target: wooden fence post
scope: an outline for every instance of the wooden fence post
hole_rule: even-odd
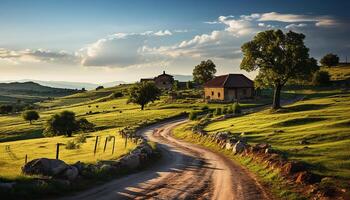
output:
[[[56,159],[60,158],[59,157],[59,145],[61,144],[57,143],[56,146]]]
[[[105,152],[108,139],[108,135],[105,140],[104,148],[103,152]]]
[[[25,164],[27,164],[28,158],[27,153],[25,156]]]
[[[98,141],[99,136],[96,136],[96,138],[94,150],[94,156],[96,153]]]
[[[112,156],[114,154],[115,142],[115,136],[111,136],[113,137],[113,143],[112,152]]]
[[[124,148],[126,148],[127,144],[127,135],[125,138],[125,144]]]

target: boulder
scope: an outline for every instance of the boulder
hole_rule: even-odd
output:
[[[61,177],[62,178],[67,179],[71,181],[75,180],[78,177],[79,173],[79,172],[77,168],[73,166],[70,166],[69,168],[65,170]]]
[[[129,154],[131,155],[126,156],[120,160],[121,164],[123,167],[127,167],[129,169],[135,169],[139,166],[140,162],[139,156],[134,154]]]
[[[148,154],[149,155],[153,153],[153,151],[151,147],[147,144],[148,145],[143,145],[141,148],[141,152],[144,153]]]
[[[238,141],[233,147],[233,151],[231,151],[235,154],[241,153],[247,148],[247,144],[241,141]]]
[[[56,176],[69,168],[71,167],[64,162],[64,161],[56,159],[40,158],[39,159],[35,159],[29,162],[22,167],[22,171],[24,174],[33,175]]]

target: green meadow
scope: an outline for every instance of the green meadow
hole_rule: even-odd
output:
[[[219,131],[229,131],[233,134],[244,135],[250,143],[261,143],[266,142],[272,145],[273,148],[280,150],[286,153],[289,159],[304,161],[310,164],[313,172],[323,175],[349,179],[350,177],[350,92],[328,91],[310,93],[310,91],[302,91],[309,93],[304,100],[287,106],[277,111],[265,110],[260,112],[213,123],[210,124],[204,129],[210,133],[215,133]]]

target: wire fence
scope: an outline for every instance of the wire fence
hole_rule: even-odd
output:
[[[69,138],[60,138],[59,140],[50,138],[44,138],[31,140],[30,142],[24,140],[22,141],[11,142],[4,144],[0,144],[0,176],[5,177],[14,177],[21,174],[21,168],[26,163],[33,159],[42,158],[60,159],[70,164],[74,163],[78,161],[89,163],[93,163],[99,160],[115,159],[120,156],[127,153],[137,145],[137,139],[125,137],[124,135],[117,134],[111,135],[87,136],[85,144],[84,142],[72,149],[67,149],[67,142],[73,139]]]

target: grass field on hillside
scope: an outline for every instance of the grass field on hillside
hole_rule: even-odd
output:
[[[287,153],[290,159],[301,160],[306,162],[312,164],[314,172],[324,175],[350,179],[350,93],[340,93],[336,95],[324,92],[323,94],[314,94],[305,100],[286,107],[274,113],[268,110],[240,117],[232,118],[224,121],[216,122],[208,125],[205,130],[211,133],[222,131],[229,131],[233,134],[239,134],[243,133],[250,143],[255,143],[266,142],[270,144],[274,147]]]
[[[330,75],[332,80],[344,80],[350,78],[350,65],[339,65],[341,66],[329,67],[322,67],[321,70],[329,72]]]
[[[7,179],[16,179],[21,173],[21,168],[24,164],[25,159],[25,155],[28,155],[28,161],[37,158],[55,158],[56,154],[56,143],[62,143],[66,144],[68,140],[74,140],[74,137],[70,138],[62,136],[57,137],[36,139],[16,141],[12,142],[0,143],[0,177]],[[117,129],[108,129],[110,130],[100,131],[88,134],[88,137],[86,143],[82,143],[78,149],[66,149],[65,146],[60,146],[59,158],[69,164],[72,164],[78,161],[89,163],[94,163],[98,160],[107,159],[115,159],[127,153],[137,145],[129,141],[125,148],[125,140],[120,137],[117,133]],[[110,135],[116,137],[115,151],[112,156],[112,141],[108,142],[107,145],[106,152],[103,152],[105,138]],[[94,155],[94,147],[96,139],[95,136],[100,136],[96,155]],[[9,149],[5,147],[9,145]]]

